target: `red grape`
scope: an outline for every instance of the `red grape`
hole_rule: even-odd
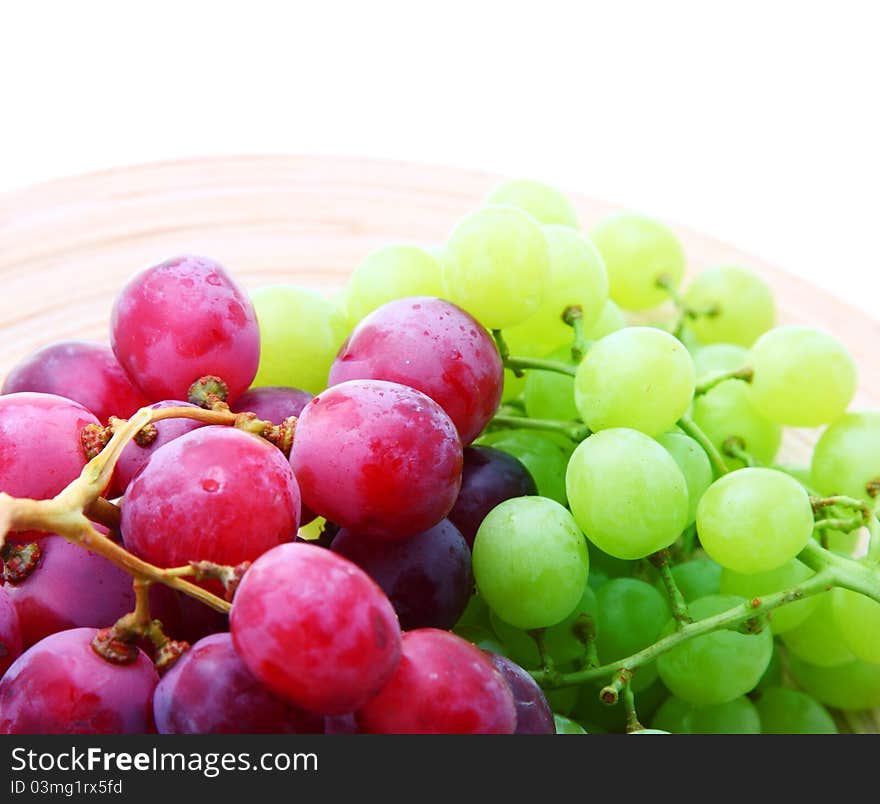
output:
[[[360,733],[356,719],[353,713],[348,713],[341,715],[329,716],[325,717],[324,724],[324,734],[356,734]]]
[[[394,607],[403,630],[430,627],[452,629],[464,610],[473,589],[470,551],[459,531],[445,519],[428,530],[402,541],[390,541],[361,536],[345,529],[341,530],[332,542],[331,549],[361,567],[384,591]]]
[[[506,657],[486,651],[486,655],[495,667],[502,675],[509,686],[514,698],[517,716],[516,734],[556,734],[556,729],[552,710],[541,688],[528,672]]]
[[[306,406],[298,421],[290,458],[306,505],[321,516],[360,534],[386,538],[404,538],[431,528],[447,515],[455,502],[461,479],[462,447],[453,423],[438,404],[419,391],[395,383],[373,380],[343,382],[321,393]]]
[[[388,682],[400,657],[400,629],[392,606],[379,587],[359,567],[326,549],[301,542],[279,546],[261,556],[245,574],[235,596],[230,617],[231,631],[236,649],[254,676],[277,694],[306,710],[325,715],[347,714],[361,706]]]
[[[235,651],[230,634],[216,634],[202,639],[180,658],[159,683],[155,691],[153,705],[157,731],[162,734],[272,734],[319,733],[323,731],[323,718],[302,711],[276,697],[257,681]]]
[[[78,628],[51,635],[29,649],[16,660],[0,681],[0,734],[116,734],[149,733],[153,731],[152,698],[158,679],[156,671],[146,655],[140,652],[134,663],[126,665],[112,664],[101,657],[90,647],[97,630],[90,628]]]
[[[251,388],[239,398],[232,407],[233,412],[251,412],[256,414],[257,418],[279,424],[285,419],[291,416],[299,416],[306,404],[313,398],[313,394],[296,388],[273,386]]]
[[[0,677],[2,677],[8,668],[22,652],[22,642],[20,624],[17,612],[13,603],[4,588],[0,585]]]
[[[514,697],[508,684],[482,651],[462,638],[448,632],[435,629],[420,629],[405,633],[402,638],[402,653],[397,669],[390,680],[357,714],[358,723],[364,731],[371,733],[514,733],[517,719]]]
[[[205,375],[218,376],[227,384],[231,403],[246,390],[256,375],[259,359],[260,341],[256,315],[247,294],[221,265],[205,257],[182,255],[142,271],[131,278],[117,297],[112,311],[111,340],[114,353],[133,381],[151,400],[187,398],[191,384]]]
[[[2,389],[3,394],[18,392],[39,392],[59,395],[80,403],[105,424],[111,415],[126,419],[148,402],[134,386],[108,346],[100,343],[87,341],[60,341],[44,347],[17,364],[7,376]]]
[[[464,444],[468,444],[480,434],[497,409],[503,387],[503,366],[495,343],[489,334],[474,318],[451,302],[431,297],[409,297],[388,302],[365,317],[356,327],[340,351],[330,370],[329,385],[357,379],[385,380],[404,384],[423,392],[436,401],[452,419]]]

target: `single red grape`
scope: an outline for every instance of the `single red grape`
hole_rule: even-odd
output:
[[[541,688],[530,673],[506,657],[487,651],[488,658],[502,675],[509,686],[514,698],[517,716],[516,734],[556,734],[556,729],[552,710]]]
[[[0,677],[2,677],[8,668],[22,652],[22,642],[20,624],[17,612],[12,601],[4,588],[0,585]]]
[[[231,408],[234,412],[253,412],[259,419],[269,421],[276,425],[281,423],[290,416],[299,416],[306,404],[313,398],[313,394],[296,388],[273,386],[264,386],[250,389],[237,399],[235,403]]]

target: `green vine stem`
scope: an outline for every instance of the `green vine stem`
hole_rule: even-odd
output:
[[[586,439],[591,433],[590,429],[578,421],[557,421],[505,415],[496,415],[492,420],[493,425],[502,428],[557,432],[564,435],[573,441],[580,442]]]
[[[542,370],[565,374],[574,377],[578,367],[563,362],[538,358],[511,356],[501,330],[492,330],[492,335],[496,342],[504,368],[511,370],[518,377],[523,377],[524,370],[531,369]]]
[[[664,549],[650,556],[648,561],[657,569],[669,599],[671,611],[676,623],[677,628],[681,629],[686,625],[693,622],[693,618],[690,616],[685,599],[679,588],[671,571],[669,549]]]
[[[697,441],[707,454],[715,472],[719,476],[729,473],[730,470],[721,454],[709,438],[696,424],[689,416],[685,415],[680,418],[677,423],[678,427],[687,435]]]
[[[738,369],[718,372],[711,375],[695,386],[695,397],[706,393],[716,386],[725,381],[731,379],[737,379],[747,382],[751,382],[754,373],[752,367],[746,366]]]

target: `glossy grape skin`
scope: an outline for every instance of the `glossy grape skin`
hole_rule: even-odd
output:
[[[674,287],[678,286],[684,274],[685,260],[683,249],[674,233],[660,222],[631,212],[620,212],[609,215],[597,223],[590,232],[590,236],[602,256],[607,268],[611,297],[620,307],[630,310],[641,310],[658,306],[669,299],[667,291],[658,286],[658,280],[665,278]]]
[[[726,703],[750,691],[758,682],[770,661],[773,649],[773,638],[769,629],[765,628],[758,633],[749,634],[729,629],[724,629],[696,637],[675,647],[658,657],[657,666],[662,680],[674,695],[699,706],[705,706]],[[741,597],[719,595],[699,599],[689,605],[690,615],[698,621],[730,609],[745,602]],[[670,621],[664,630],[664,634],[673,633],[676,625]]]
[[[850,648],[839,627],[833,606],[834,594],[825,594],[817,595],[817,601],[807,618],[795,628],[784,633],[782,637],[789,654],[815,665],[825,667],[839,666],[851,662],[856,657]]]
[[[557,734],[586,734],[588,733],[582,725],[566,717],[554,713],[554,723]]]
[[[567,505],[564,476],[569,454],[545,436],[534,432],[520,430],[508,430],[491,433],[488,437],[481,438],[481,442],[514,457],[524,465],[536,484],[539,495],[552,499],[562,505]]]
[[[231,403],[249,387],[256,374],[260,350],[260,336],[254,309],[245,292],[222,266],[209,258],[183,254],[135,274],[118,294],[113,307],[111,325],[111,344],[115,355],[131,379],[150,400],[187,399],[190,386],[202,376],[219,376],[228,386],[228,398]]]
[[[686,482],[675,461],[660,444],[638,431],[625,429],[609,429],[591,436],[578,446],[570,460],[566,474],[566,485],[572,512],[576,521],[590,541],[615,558],[631,560],[644,557],[672,544],[686,525],[688,503]]]
[[[775,308],[771,289],[754,271],[737,266],[725,265],[704,270],[697,275],[684,292],[683,297],[684,304],[695,311],[712,309],[716,312],[711,315],[700,315],[688,321],[687,326],[694,331],[702,343],[707,344],[722,342],[750,348],[756,339],[773,326],[775,319]]]
[[[661,434],[656,439],[669,453],[679,467],[686,482],[688,494],[688,505],[687,526],[695,521],[698,503],[702,496],[712,483],[714,478],[712,467],[707,454],[699,444],[691,438],[681,433],[672,431]]]
[[[451,633],[434,629],[419,629],[403,634],[400,662],[388,683],[357,712],[357,720],[362,730],[369,733],[514,733],[517,723],[517,715],[513,693],[502,675],[482,651]]]
[[[761,336],[751,349],[751,363],[754,373],[751,384],[753,404],[765,417],[782,425],[801,427],[814,427],[834,421],[844,413],[856,390],[857,374],[855,363],[845,346],[827,333],[812,328],[792,325],[773,329]]]
[[[365,571],[387,595],[395,610],[403,630],[431,627],[448,630],[454,626],[465,609],[473,588],[470,551],[462,535],[449,520],[445,519],[432,528],[402,541],[374,540],[344,529],[340,530],[331,544],[332,551],[348,559]]]
[[[319,733],[324,731],[323,718],[306,713],[276,697],[258,682],[235,651],[230,634],[223,633],[206,637],[192,646],[161,679],[154,693],[153,708],[157,731],[161,734],[282,734]]]
[[[9,667],[22,652],[22,642],[21,629],[18,614],[12,600],[4,587],[0,585],[0,679]]]
[[[696,397],[693,408],[693,420],[722,454],[729,469],[736,469],[744,466],[743,461],[724,454],[725,442],[732,437],[739,439],[744,450],[760,463],[771,463],[779,449],[782,438],[782,430],[779,425],[766,419],[754,406],[749,385],[742,380],[730,379],[720,383],[706,393]]]
[[[761,721],[755,705],[747,698],[742,696],[725,703],[702,707],[695,706],[672,695],[659,709],[651,722],[653,728],[680,734],[761,734]]]
[[[100,657],[90,646],[97,631],[91,628],[77,628],[53,634],[23,653],[0,680],[0,734],[141,734],[153,731],[152,696],[159,677],[146,655],[140,651],[134,663],[126,665],[113,664]]]
[[[528,371],[526,375],[524,402],[527,415],[532,418],[566,421],[576,420],[581,416],[575,404],[574,378],[566,374],[549,371]],[[564,346],[544,356],[546,359],[574,366],[570,346]]]
[[[869,709],[880,706],[880,664],[869,663],[857,659],[834,667],[820,667],[809,664],[796,656],[790,656],[789,661],[789,669],[793,678],[802,689],[825,706],[846,711],[855,711]]]
[[[727,343],[713,343],[705,346],[701,346],[693,355],[694,364],[698,383],[714,375],[724,372],[735,371],[749,365],[749,351],[744,347]]]
[[[811,483],[822,493],[828,495],[839,494],[855,497],[872,504],[874,498],[868,493],[867,486],[872,481],[880,482],[880,411],[864,411],[846,414],[832,423],[821,435],[814,449],[811,470]]]
[[[519,497],[505,501],[492,510],[480,526],[473,547],[473,572],[480,594],[497,615],[515,627],[526,629],[548,627],[560,622],[570,614],[582,597],[587,581],[589,565],[586,543],[571,514],[557,502],[541,497]]]
[[[490,661],[501,674],[512,691],[516,709],[516,734],[556,734],[556,729],[552,710],[541,688],[528,672],[509,659],[496,653],[485,652]]]
[[[489,446],[474,446],[464,448],[461,489],[448,518],[459,530],[467,543],[471,548],[480,524],[494,507],[505,500],[522,496],[536,496],[538,492],[535,482],[526,468],[519,460],[503,451]]]
[[[686,603],[706,596],[719,594],[722,571],[722,567],[715,562],[708,558],[696,558],[671,567],[671,573]],[[665,587],[660,579],[654,585],[665,594]]]
[[[85,426],[101,424],[95,416],[79,404],[63,397],[50,394],[23,392],[0,396],[0,491],[15,497],[46,499],[53,497],[79,476],[86,462],[80,435]]]
[[[80,627],[108,627],[134,608],[134,597],[130,575],[106,559],[67,541],[59,535],[44,535],[37,540],[42,555],[35,569],[23,581],[3,587],[17,610],[23,646],[27,648],[53,633]]]
[[[231,408],[235,412],[253,412],[258,419],[269,421],[276,425],[280,424],[287,418],[293,416],[299,416],[305,406],[313,397],[312,393],[297,388],[276,386],[263,386],[250,389],[241,396]]]
[[[795,558],[811,537],[814,521],[809,497],[803,487],[792,477],[776,470],[760,468],[744,468],[720,477],[705,493],[698,504],[697,527],[702,546],[708,555],[724,567],[743,574],[765,573],[778,568]]]
[[[350,713],[364,704],[391,678],[400,658],[400,627],[390,602],[373,580],[356,565],[326,549],[302,542],[278,546],[257,559],[245,574],[233,600],[230,623],[235,648],[253,674],[274,693],[308,711],[328,715]]]
[[[161,567],[182,566],[193,560],[205,560],[233,566],[245,561],[252,561],[271,548],[293,539],[299,526],[300,496],[293,473],[282,452],[258,437],[230,427],[208,426],[186,433],[157,450],[147,465],[128,487],[122,507],[121,530],[127,549]]]
[[[820,703],[810,696],[800,691],[781,687],[772,687],[762,691],[755,704],[761,720],[762,732],[768,734],[837,734],[838,730],[832,717]]]
[[[385,538],[406,538],[434,526],[451,511],[460,490],[463,448],[452,421],[437,403],[413,388],[379,380],[356,380],[337,385],[316,396],[304,409],[298,421],[290,459],[306,505],[316,513],[341,526],[361,534]]]
[[[18,363],[10,371],[3,384],[2,393],[33,392],[55,394],[78,402],[105,424],[111,415],[126,419],[149,402],[134,386],[108,345],[89,341],[59,341],[44,347]]]
[[[412,387],[430,397],[444,409],[456,426],[463,444],[467,445],[480,434],[496,411],[502,394],[503,370],[498,349],[488,332],[469,314],[442,298],[412,297],[392,301],[378,308],[361,321],[340,350],[330,370],[328,383],[332,386],[350,380],[384,380]]]
[[[519,208],[530,214],[540,223],[549,225],[554,224],[577,229],[579,225],[576,211],[570,200],[556,188],[535,180],[521,179],[506,180],[493,189],[486,198],[486,203],[496,205],[507,205]]]
[[[528,214],[514,207],[504,206],[486,206],[466,216],[455,228],[447,241],[443,263],[443,275],[447,298],[470,313],[488,329],[504,329],[523,322],[539,309],[551,271],[549,252],[542,227]]]
[[[671,428],[688,409],[694,392],[695,376],[693,361],[684,346],[670,334],[651,327],[629,327],[613,333],[594,343],[578,367],[575,379],[575,404],[584,422],[594,431],[627,426],[654,437]]]
[[[832,611],[835,624],[846,645],[858,659],[871,663],[880,664],[880,604],[865,595],[846,589],[838,588],[832,591]]]

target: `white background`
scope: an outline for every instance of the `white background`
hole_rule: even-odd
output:
[[[805,276],[878,316],[880,203],[880,47],[875,2],[652,2],[398,2],[156,2],[28,2],[2,2],[0,38],[0,192],[78,172],[145,161],[216,154],[309,153],[374,156],[446,164],[536,178],[624,204],[717,236]]]

